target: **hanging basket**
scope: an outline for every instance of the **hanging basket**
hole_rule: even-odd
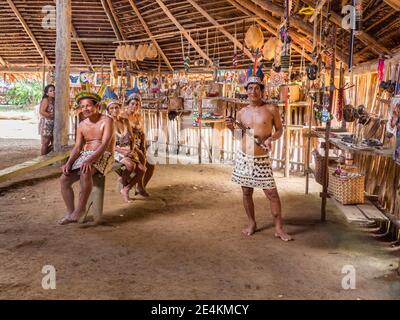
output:
[[[158,55],[157,50],[153,43],[149,45],[146,53],[146,57],[150,59],[155,59],[157,56]]]
[[[118,76],[118,69],[117,64],[115,59],[111,59],[110,65],[111,75],[114,79],[115,78]]]
[[[276,37],[271,37],[265,42],[263,47],[262,52],[264,59],[268,61],[274,58],[275,54],[275,52],[279,39],[275,38]]]
[[[141,55],[143,61],[145,59],[148,58],[147,55],[147,53],[149,46],[148,44],[144,44],[142,50]]]
[[[128,58],[129,58],[128,60],[132,61],[136,61],[136,47],[133,45],[129,45],[128,48]]]
[[[247,31],[245,37],[245,43],[248,48],[251,49],[261,48],[263,46],[264,42],[264,37],[263,33],[259,27],[257,26],[251,26]]]
[[[137,47],[136,52],[136,57],[138,61],[143,61],[144,59],[143,49],[143,45],[141,44]]]
[[[314,173],[315,179],[316,182],[322,185],[324,180],[325,170],[324,164],[325,158],[324,156],[320,155],[320,154],[315,148],[312,153],[313,157],[314,157],[315,165]],[[330,157],[328,161],[328,166],[334,168],[335,168],[337,164],[336,160],[338,159],[336,158],[332,158]]]
[[[121,51],[121,47],[119,44],[115,51],[115,58],[119,60],[121,60],[120,55]]]
[[[129,50],[127,45],[123,45],[121,51],[121,59],[124,60],[129,60]]]

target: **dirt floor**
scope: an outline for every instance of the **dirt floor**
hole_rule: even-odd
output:
[[[114,173],[108,175],[106,183],[105,214],[107,225],[83,229],[77,225],[59,226],[55,222],[63,216],[65,208],[59,192],[58,168],[50,167],[15,181],[0,184],[0,299],[400,299],[399,252],[388,252],[388,243],[374,238],[373,234],[358,230],[344,222],[342,216],[329,204],[327,223],[319,223],[320,212],[319,185],[312,182],[310,195],[304,195],[304,177],[283,178],[281,172],[276,172],[276,179],[282,200],[287,230],[295,237],[295,241],[286,243],[274,238],[269,207],[261,191],[255,192],[256,212],[260,231],[250,237],[242,236],[241,229],[247,224],[242,206],[240,189],[230,181],[230,167],[213,165],[159,165],[148,187],[151,197],[145,200],[137,199],[131,204],[124,204],[116,189],[117,177]],[[37,153],[38,141],[24,147],[10,149],[4,140],[0,140],[1,166],[9,165],[17,158],[21,160]],[[56,290],[42,290],[43,265],[54,265],[56,270]],[[342,268],[346,265],[353,265],[356,271],[356,290],[342,289]]]

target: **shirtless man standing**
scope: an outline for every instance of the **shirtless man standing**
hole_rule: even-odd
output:
[[[88,199],[92,190],[93,183],[92,176],[98,172],[104,175],[111,170],[114,160],[114,149],[115,141],[113,121],[110,117],[103,115],[99,112],[99,103],[101,99],[97,94],[85,91],[80,93],[76,97],[76,101],[81,109],[85,119],[78,125],[76,137],[76,143],[67,162],[62,168],[63,173],[60,180],[61,186],[61,192],[67,208],[67,213],[65,217],[58,222],[62,225],[78,221],[81,216],[85,213]],[[79,197],[78,204],[76,208],[74,202],[74,192],[71,185],[80,179],[81,191]]]
[[[245,86],[249,98],[250,104],[242,109],[237,114],[236,124],[232,117],[226,118],[226,123],[228,128],[233,131],[238,125],[242,132],[242,149],[237,151],[235,162],[235,167],[231,179],[242,187],[244,207],[249,221],[249,226],[242,231],[246,235],[252,235],[257,229],[255,218],[253,195],[254,188],[262,188],[264,193],[270,202],[271,212],[273,216],[275,225],[275,236],[285,241],[292,240],[292,237],[286,233],[283,229],[280,198],[274,181],[269,153],[272,146],[272,142],[277,140],[282,136],[283,128],[278,107],[275,105],[265,103],[262,99],[262,95],[264,86],[260,78],[256,77],[249,77]],[[242,130],[245,128],[249,130]]]

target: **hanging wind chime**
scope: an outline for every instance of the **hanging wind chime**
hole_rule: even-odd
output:
[[[183,57],[183,64],[185,72],[188,72],[190,68],[190,43],[188,40],[188,51],[186,57],[185,54],[183,38],[183,35],[181,34],[182,51]]]
[[[290,12],[290,0],[286,0],[285,3],[285,14],[284,19],[285,19],[284,23],[279,32],[280,38],[283,44],[281,54],[281,64],[280,64],[282,73],[283,72],[289,72],[290,62],[290,58],[291,38],[289,34],[290,20],[289,22]]]

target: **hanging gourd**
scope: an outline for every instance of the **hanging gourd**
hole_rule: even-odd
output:
[[[246,45],[249,49],[252,49],[261,48],[264,42],[264,37],[263,33],[259,27],[254,25],[247,30],[245,37],[245,41]]]
[[[130,61],[136,62],[135,61],[137,60],[136,53],[136,46],[132,45],[130,47]]]
[[[143,45],[141,44],[140,44],[137,49],[136,52],[136,57],[138,61],[143,61],[144,59],[143,49]]]
[[[147,50],[146,57],[147,55],[147,58],[151,59],[155,59],[157,56],[158,55],[157,50],[153,43],[151,44],[150,44]]]
[[[123,45],[122,49],[121,50],[121,59],[124,60],[129,60],[128,54],[129,54],[128,50],[128,46],[127,45]]]
[[[121,47],[119,44],[115,51],[115,58],[119,60],[121,60],[120,57]]]
[[[143,58],[142,60],[146,59],[147,57],[148,44],[144,44],[142,49],[142,53],[141,54]]]
[[[268,61],[274,58],[275,54],[275,50],[276,50],[279,39],[275,38],[276,37],[271,37],[265,42],[263,47],[262,52],[264,59]]]
[[[127,57],[129,61],[136,61],[136,49],[134,45],[128,45],[128,49],[127,47],[128,52]]]
[[[117,64],[115,59],[111,59],[110,66],[111,74],[112,78],[116,78],[118,75],[118,69]]]

